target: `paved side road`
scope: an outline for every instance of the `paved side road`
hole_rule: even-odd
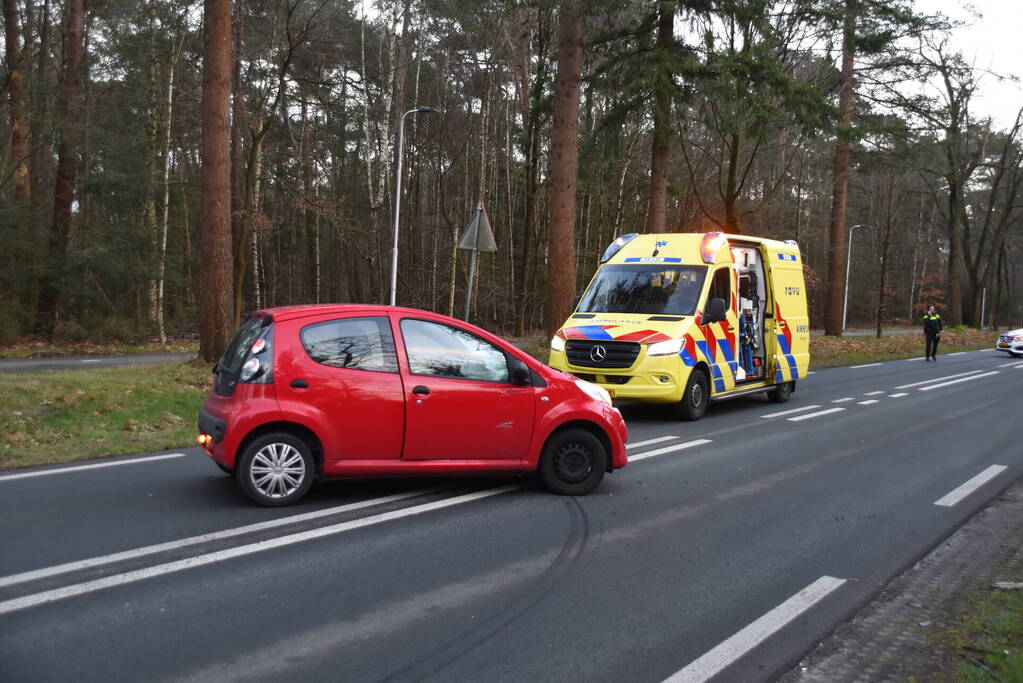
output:
[[[196,354],[188,352],[178,353],[107,356],[80,356],[53,358],[12,359],[0,360],[0,373],[15,373],[44,370],[60,370],[137,365],[146,365],[166,363],[181,362],[195,358]]]

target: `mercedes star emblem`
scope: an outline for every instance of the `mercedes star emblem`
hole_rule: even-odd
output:
[[[602,362],[607,356],[607,352],[606,348],[602,345],[597,344],[593,346],[590,351],[589,355],[591,360],[598,363]]]

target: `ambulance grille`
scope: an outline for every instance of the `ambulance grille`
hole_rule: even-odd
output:
[[[627,368],[633,365],[640,352],[640,344],[635,342],[604,341],[598,340],[567,340],[566,351],[568,361],[571,365],[579,367],[614,368]],[[602,347],[604,353],[602,358],[599,350],[595,352],[594,347]]]

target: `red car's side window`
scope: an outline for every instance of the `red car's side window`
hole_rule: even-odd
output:
[[[507,357],[500,349],[468,332],[443,324],[413,319],[405,319],[400,322],[411,374],[504,383],[510,381]]]
[[[318,363],[333,367],[397,373],[398,367],[394,343],[388,319],[384,317],[361,317],[340,319],[317,323],[302,328],[300,335],[303,346],[308,355]]]

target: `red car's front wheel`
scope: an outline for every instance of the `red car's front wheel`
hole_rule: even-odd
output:
[[[548,440],[541,457],[538,473],[543,484],[554,493],[574,496],[587,494],[595,488],[601,481],[607,468],[608,454],[600,439],[584,429],[572,428],[557,433]]]

